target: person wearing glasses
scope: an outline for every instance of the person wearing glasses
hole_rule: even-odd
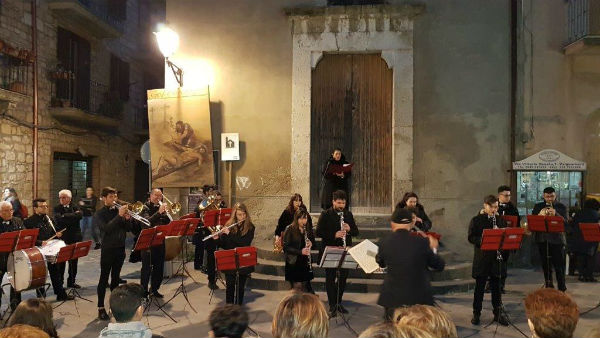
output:
[[[82,235],[80,225],[80,221],[83,215],[80,209],[75,204],[71,203],[72,198],[72,194],[70,190],[64,189],[59,192],[59,205],[53,208],[54,214],[55,222],[61,229],[66,228],[62,237],[67,245],[73,244],[82,241]],[[80,288],[81,286],[75,283],[77,272],[78,259],[74,259],[68,261],[68,270],[67,287],[74,288]]]

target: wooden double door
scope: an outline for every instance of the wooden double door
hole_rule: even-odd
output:
[[[351,207],[354,212],[367,213],[389,212],[392,201],[392,147],[393,143],[392,126],[393,73],[379,54],[325,54],[312,72],[311,116],[311,208],[313,212],[319,210],[323,185],[321,172],[333,149],[340,146],[347,160],[354,164],[350,185]]]

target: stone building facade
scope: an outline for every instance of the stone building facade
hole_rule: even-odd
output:
[[[38,118],[39,138],[37,163],[39,167],[37,195],[56,203],[56,192],[71,185],[74,193],[80,196],[84,193],[80,187],[91,184],[97,190],[106,185],[118,187],[124,200],[133,199],[139,148],[147,136],[145,102],[145,91],[149,88],[162,86],[162,58],[151,43],[152,23],[164,20],[164,2],[147,0],[109,1],[101,0],[81,1],[41,0],[36,2],[37,30]],[[30,63],[24,77],[25,88],[17,94],[9,84],[0,89],[0,181],[3,187],[15,187],[25,205],[30,206],[35,193],[33,189],[33,100],[32,67]],[[32,9],[29,1],[9,0],[0,3],[0,41],[18,50],[32,50]],[[90,70],[80,72],[71,65],[61,64],[61,54],[64,63],[66,49],[79,42],[89,47],[89,57],[78,64]],[[71,86],[60,97],[58,79],[63,75],[75,80],[67,81]],[[116,89],[126,93],[126,97],[120,97],[117,104],[111,104],[111,92]],[[3,51],[3,75],[7,72],[8,59],[6,46]],[[62,44],[60,34],[72,36],[71,46]],[[119,72],[127,74],[120,79],[114,78]],[[67,62],[74,55],[66,53]],[[115,70],[115,63],[119,63],[121,69]],[[72,95],[78,90],[78,98]],[[77,100],[84,103],[79,106]]]

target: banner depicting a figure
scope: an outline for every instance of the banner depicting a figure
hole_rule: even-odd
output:
[[[152,176],[152,187],[186,187],[201,186],[205,184],[214,184],[214,177],[212,145],[208,89],[157,89],[148,91],[148,107]]]

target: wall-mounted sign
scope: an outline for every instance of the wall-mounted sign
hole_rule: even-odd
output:
[[[558,151],[551,149],[545,149],[521,161],[513,162],[512,167],[513,170],[530,171],[586,171],[586,163],[584,162],[578,161]]]
[[[239,133],[221,133],[221,161],[235,161],[240,160],[239,151]]]

